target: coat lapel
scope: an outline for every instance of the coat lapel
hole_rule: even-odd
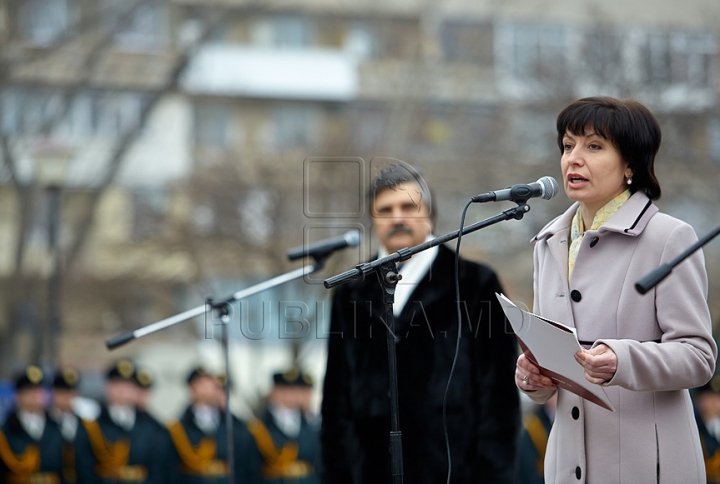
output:
[[[567,211],[550,223],[533,238],[531,242],[536,242],[545,239],[546,243],[555,263],[557,271],[563,283],[563,287],[568,287],[568,256],[570,229],[570,225],[579,205],[578,203],[574,203]]]

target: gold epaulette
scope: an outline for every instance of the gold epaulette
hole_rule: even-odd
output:
[[[40,473],[35,473],[29,476],[8,476],[7,481],[8,484],[60,484],[61,480],[58,474],[50,472],[38,472]]]
[[[205,437],[195,446],[191,443],[181,422],[177,421],[167,426],[174,445],[182,462],[182,471],[187,474],[209,477],[220,477],[227,476],[229,472],[229,467],[227,462],[216,459],[217,445],[213,439]]]
[[[266,463],[261,472],[265,478],[296,478],[308,476],[313,473],[313,468],[311,464],[305,461],[298,460],[299,449],[297,443],[293,441],[287,441],[281,450],[275,443],[269,431],[262,421],[256,418],[249,421],[247,425],[248,429],[253,436],[257,446]]]
[[[8,468],[10,472],[18,476],[23,476],[26,478],[35,473],[40,469],[40,451],[38,447],[31,444],[26,446],[25,450],[21,455],[16,455],[11,448],[4,433],[0,430],[0,457]]]
[[[130,449],[130,444],[127,439],[119,438],[116,442],[112,442],[106,439],[97,421],[82,421],[87,431],[93,452],[98,462],[95,471],[101,478],[118,480],[122,482],[141,482],[147,478],[148,472],[145,466],[139,465],[128,465]]]
[[[548,438],[548,434],[540,418],[535,413],[529,413],[523,419],[523,424],[529,435],[533,444],[538,452],[539,456],[537,464],[537,471],[539,475],[543,475],[544,471],[544,460],[546,452]]]
[[[716,483],[720,482],[720,447],[718,447],[712,456],[710,456],[703,438],[700,439],[703,453],[706,470],[707,483]]]

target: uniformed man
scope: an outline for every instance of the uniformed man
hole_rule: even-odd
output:
[[[696,389],[694,393],[695,415],[699,431],[705,464],[707,484],[720,484],[720,375],[715,375],[708,383]]]
[[[63,482],[62,477],[63,464],[62,459],[63,438],[59,426],[47,415],[46,406],[45,391],[43,387],[44,375],[40,367],[31,364],[15,378],[15,408],[8,416],[0,432],[0,482],[11,484],[17,483],[40,484],[59,484]]]
[[[318,482],[315,471],[319,454],[319,430],[315,424],[308,422],[304,412],[307,401],[307,389],[312,388],[313,382],[309,374],[294,367],[284,372],[274,374],[273,379],[274,384],[268,396],[266,408],[255,418],[249,421],[247,425],[255,443],[249,455],[250,467],[254,470],[252,482],[259,483],[286,484],[292,483],[305,484],[314,484]]]
[[[229,472],[226,418],[224,412],[224,376],[214,374],[201,367],[196,367],[187,378],[187,384],[191,399],[191,403],[180,419],[168,425],[171,441],[170,451],[168,455],[169,471],[169,482],[183,484],[228,483]],[[246,480],[242,477],[243,469],[237,457],[243,453],[239,446],[244,426],[241,421],[233,417],[233,436],[236,472],[235,482],[245,484]]]
[[[78,370],[74,368],[57,368],[53,381],[52,401],[49,414],[59,427],[63,438],[63,478],[68,483],[76,483],[75,452],[74,446],[76,434],[80,419],[73,409],[73,403],[79,395],[78,388],[80,378]]]
[[[536,405],[534,409],[523,416],[523,425],[518,442],[515,466],[515,484],[544,484],[544,461],[549,435],[554,419],[557,400],[556,394],[543,405]]]
[[[151,371],[145,368],[136,368],[135,378],[136,388],[136,400],[135,404],[138,412],[142,413],[155,424],[162,433],[166,432],[166,427],[148,411],[151,389],[155,381],[154,377]]]
[[[77,435],[76,446],[77,484],[141,483],[146,484],[158,484],[168,482],[165,478],[163,463],[165,456],[163,452],[163,436],[157,426],[145,413],[136,411],[137,385],[135,379],[135,366],[128,360],[120,360],[108,370],[105,388],[105,402],[97,419],[92,421],[83,421]]]

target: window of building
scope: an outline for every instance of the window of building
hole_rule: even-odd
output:
[[[678,32],[652,32],[647,34],[640,47],[640,57],[644,82],[653,86],[664,87],[675,85],[683,85],[688,87],[707,88],[712,87],[712,60],[716,53],[716,48],[713,36],[709,34],[705,34]]]
[[[2,131],[5,135],[28,134],[37,134],[50,121],[60,113],[63,101],[61,93],[47,89],[8,88],[2,91]]]
[[[98,135],[114,136],[125,133],[134,128],[141,122],[141,117],[143,100],[140,95],[132,93],[102,93],[93,96],[91,108],[91,121],[92,131]]]
[[[353,22],[345,32],[343,43],[344,50],[354,55],[360,59],[370,59],[378,56],[379,52],[378,34],[368,24],[360,22]]]
[[[275,19],[275,27],[276,44],[280,47],[304,47],[310,45],[312,39],[311,30],[311,23],[308,18],[298,17],[294,17],[288,16]]]
[[[253,44],[268,47],[299,48],[311,45],[313,38],[313,29],[312,22],[308,18],[300,16],[277,16],[279,17],[265,18],[260,20],[252,25],[251,30],[251,39]]]
[[[496,61],[496,70],[499,82],[498,86],[503,93],[512,97],[531,98],[545,97],[552,94],[566,94],[570,87],[569,82],[571,78],[567,73],[570,65],[571,54],[569,29],[563,26],[502,23],[496,27],[494,41],[494,50]]]
[[[230,120],[230,112],[227,105],[215,103],[197,102],[194,107],[194,139],[196,144],[200,146],[206,146],[223,147],[227,146],[229,140]]]
[[[493,38],[492,29],[487,25],[461,20],[444,21],[440,29],[440,40],[444,59],[448,61],[465,62],[491,66],[493,57]]]
[[[82,137],[98,135],[103,136],[115,136],[133,129],[141,122],[142,110],[147,100],[145,95],[136,93],[83,92],[69,99],[60,92],[47,89],[9,88],[2,91],[2,130],[5,135],[28,134],[38,134],[43,128],[49,128],[51,132],[59,132],[63,135]],[[71,103],[65,110],[64,103]]]
[[[116,47],[125,50],[149,50],[161,48],[167,45],[169,38],[169,8],[166,3],[157,1],[142,3],[138,5],[122,0],[104,0],[104,25],[106,29],[115,31],[114,38]]]
[[[561,73],[565,72],[568,62],[568,31],[562,26],[515,24],[503,24],[498,27],[496,34],[497,50],[499,54],[500,66],[504,74],[514,79],[544,81],[555,79]]]
[[[316,134],[316,114],[313,108],[309,106],[293,105],[279,106],[274,110],[273,117],[273,123],[275,131],[275,145],[277,149],[284,149],[305,148],[312,145]]]
[[[600,29],[587,32],[581,36],[579,69],[576,73],[579,77],[587,80],[596,86],[616,85],[624,80],[624,65],[623,48],[625,40],[620,32],[607,29]]]
[[[21,34],[25,40],[40,45],[47,45],[51,44],[62,35],[66,33],[69,27],[70,15],[70,0],[23,0],[19,5],[19,22]]]

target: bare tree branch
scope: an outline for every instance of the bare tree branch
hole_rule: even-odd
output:
[[[149,100],[142,110],[137,124],[126,132],[118,141],[109,162],[104,176],[97,188],[93,191],[88,208],[79,224],[76,237],[66,256],[66,266],[67,270],[71,269],[84,245],[92,225],[98,202],[106,189],[113,181],[120,167],[125,155],[132,145],[142,132],[149,115],[163,96],[177,89],[177,85],[180,77],[189,62],[217,26],[227,19],[218,11],[213,22],[206,23],[204,30],[195,43],[190,46],[184,51],[164,86],[154,92]]]

